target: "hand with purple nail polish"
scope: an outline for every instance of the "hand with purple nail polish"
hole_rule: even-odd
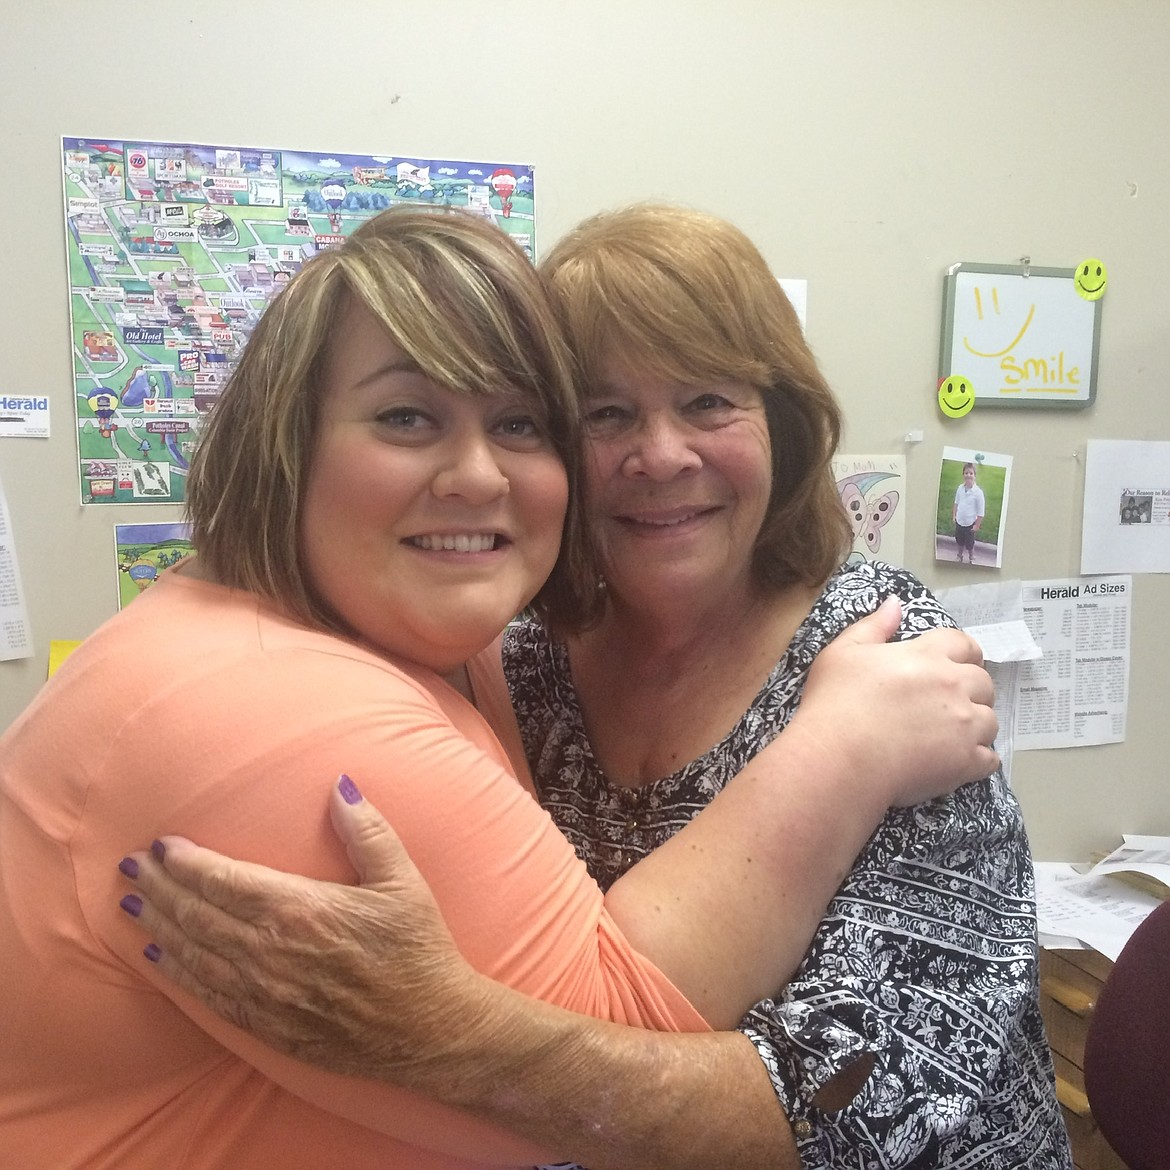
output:
[[[162,972],[221,1015],[282,1051],[336,1071],[398,1078],[434,1045],[433,1023],[414,1010],[422,999],[437,1003],[445,995],[474,998],[478,978],[459,954],[427,887],[393,830],[346,774],[335,785],[331,809],[334,825],[362,882],[360,887],[322,883],[228,858],[178,837],[154,841],[150,851],[118,867],[135,882],[138,893],[125,896],[120,905],[152,938],[144,953]],[[392,1036],[386,1019],[398,1021],[399,1035]]]

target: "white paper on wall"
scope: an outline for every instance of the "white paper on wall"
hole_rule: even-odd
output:
[[[24,595],[14,538],[2,482],[0,482],[0,661],[32,657],[34,652],[31,628],[24,600]]]
[[[1082,538],[1081,574],[1170,572],[1170,442],[1090,440],[1087,447]]]

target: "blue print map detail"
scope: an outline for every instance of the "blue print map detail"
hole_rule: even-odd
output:
[[[64,200],[81,503],[179,503],[184,499],[187,468],[204,417],[222,391],[249,334],[270,299],[318,252],[337,245],[366,219],[395,204],[461,207],[495,222],[532,256],[534,247],[534,168],[524,165],[125,140],[67,137],[62,140]]]

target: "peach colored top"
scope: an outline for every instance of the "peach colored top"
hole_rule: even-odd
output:
[[[288,621],[256,598],[171,572],[82,644],[0,742],[0,1164],[26,1169],[259,1170],[331,1167],[423,1170],[540,1161],[550,1156],[489,1127],[392,1087],[324,1073],[281,1056],[217,1018],[165,980],[141,955],[145,938],[117,906],[128,887],[115,868],[125,852],[163,833],[181,834],[234,856],[322,878],[352,882],[352,870],[329,825],[329,785],[344,770],[392,821],[432,888],[462,951],[481,971],[525,992],[584,1013],[659,1029],[705,1030],[695,1010],[652,964],[632,951],[608,916],[600,892],[547,816],[514,777],[508,758],[480,713],[434,675]],[[477,700],[520,754],[496,652],[488,651],[469,667]]]

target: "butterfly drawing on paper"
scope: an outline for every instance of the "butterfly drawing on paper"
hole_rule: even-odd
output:
[[[855,546],[860,542],[866,552],[855,551],[849,559],[854,561],[876,556],[881,546],[881,530],[890,520],[896,511],[900,496],[898,491],[891,489],[873,495],[873,489],[886,480],[897,477],[891,472],[862,472],[837,480],[837,487],[854,534]]]

